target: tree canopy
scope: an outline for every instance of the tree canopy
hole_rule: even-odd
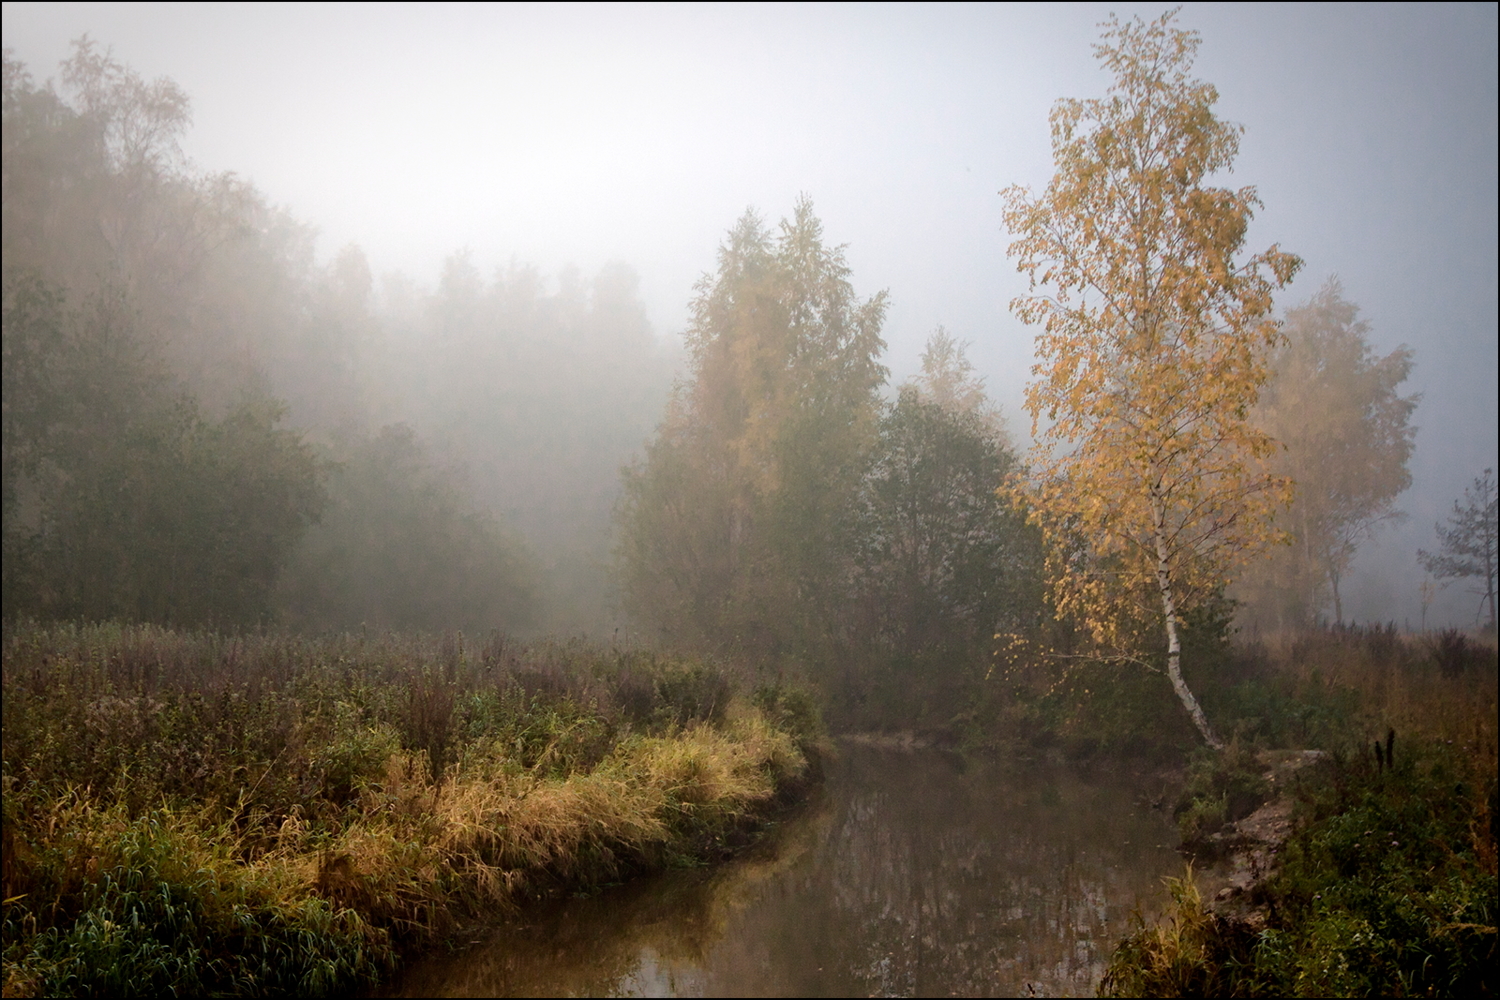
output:
[[[871,609],[867,620],[872,633],[899,655],[910,658],[941,650],[951,656],[988,645],[996,630],[1026,628],[1041,603],[1034,596],[1038,581],[1037,543],[1020,512],[993,488],[1016,471],[1016,458],[981,414],[984,408],[958,411],[922,397],[914,387],[906,386],[883,417],[856,505],[856,593]]]
[[[967,342],[957,340],[942,326],[938,326],[929,337],[920,360],[922,372],[911,379],[909,385],[923,401],[935,403],[950,412],[972,414],[1001,441],[1009,443],[1004,417],[999,408],[987,395],[984,378],[978,375],[967,356]]]
[[[285,411],[277,401],[246,397],[219,419],[205,415],[194,397],[178,388],[138,331],[127,301],[101,292],[82,307],[69,307],[65,293],[30,274],[7,279],[4,291],[5,398],[4,443],[4,598],[6,616],[23,613],[46,617],[117,618],[187,624],[257,622],[271,614],[271,596],[282,567],[325,503],[322,468],[300,435],[279,426]]]
[[[670,385],[672,359],[651,334],[633,271],[616,262],[589,280],[567,269],[554,284],[518,262],[488,277],[462,252],[450,258],[432,292],[398,275],[375,276],[359,247],[347,246],[325,263],[314,257],[314,233],[233,174],[203,174],[181,154],[192,111],[186,94],[169,79],[147,80],[84,37],[51,81],[39,86],[8,49],[4,61],[1,255],[5,301],[4,524],[6,613],[232,623],[275,618],[308,630],[368,623],[414,626],[608,628],[616,602],[603,572],[621,467],[652,427]],[[308,532],[319,509],[328,520]]]
[[[804,197],[774,235],[752,211],[739,220],[719,250],[717,271],[699,281],[686,335],[691,367],[643,461],[627,473],[620,547],[626,601],[636,614],[674,640],[783,656],[818,641],[829,619],[823,613],[846,579],[848,514],[878,418],[885,293],[862,300],[855,294],[842,248],[827,246],[810,201]]]
[[[1403,345],[1384,357],[1376,357],[1368,344],[1369,324],[1358,318],[1359,308],[1344,299],[1338,278],[1330,278],[1312,299],[1287,311],[1283,331],[1286,338],[1271,355],[1271,375],[1255,411],[1256,419],[1281,445],[1272,466],[1294,482],[1295,496],[1286,523],[1291,545],[1274,549],[1247,576],[1244,594],[1257,621],[1285,628],[1312,624],[1331,601],[1336,622],[1343,623],[1340,585],[1362,541],[1384,523],[1400,516],[1394,501],[1412,482],[1408,468],[1417,429],[1410,422],[1420,397],[1398,393],[1412,369],[1412,351]]]
[[[1011,304],[1022,321],[1041,326],[1026,404],[1038,442],[1027,492],[1050,541],[1049,570],[1059,611],[1079,618],[1110,655],[1135,656],[1135,637],[1156,622],[1167,633],[1165,673],[1207,743],[1220,743],[1181,674],[1179,625],[1184,612],[1220,593],[1236,560],[1277,537],[1272,517],[1287,498],[1287,483],[1265,470],[1272,440],[1248,420],[1280,335],[1271,314],[1273,291],[1290,280],[1302,262],[1276,247],[1240,261],[1248,224],[1259,203],[1254,188],[1228,189],[1209,185],[1210,176],[1231,169],[1242,129],[1215,116],[1216,89],[1189,76],[1199,35],[1175,27],[1173,11],[1151,21],[1110,19],[1095,54],[1116,79],[1104,99],[1058,101],[1051,115],[1055,175],[1039,197],[1018,186],[1007,190],[1006,222],[1016,237],[1010,249],[1033,290]]]

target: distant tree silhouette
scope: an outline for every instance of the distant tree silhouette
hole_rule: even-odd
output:
[[[1464,493],[1464,502],[1455,501],[1448,528],[1440,524],[1434,526],[1442,545],[1438,553],[1418,552],[1424,567],[1436,577],[1453,579],[1480,578],[1481,584],[1474,592],[1481,594],[1489,612],[1489,632],[1496,633],[1495,595],[1497,570],[1497,537],[1500,533],[1500,510],[1497,506],[1497,489],[1494,471],[1487,468]]]

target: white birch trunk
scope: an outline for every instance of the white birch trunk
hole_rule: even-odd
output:
[[[1175,692],[1207,744],[1215,750],[1222,750],[1224,745],[1210,725],[1196,698],[1186,684],[1180,669],[1180,641],[1177,628],[1177,615],[1170,573],[1164,507],[1158,498],[1153,498],[1154,537],[1157,554],[1157,578],[1164,611],[1168,644],[1167,672]]]

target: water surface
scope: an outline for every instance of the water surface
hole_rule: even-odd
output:
[[[1180,873],[1175,834],[1166,817],[1145,804],[1145,789],[1121,778],[1086,782],[1061,765],[974,763],[938,751],[896,749],[843,741],[819,796],[743,857],[723,865],[654,877],[585,898],[550,902],[483,933],[471,948],[414,962],[392,996],[742,996],[1091,995],[1111,948],[1130,929],[1133,910],[1155,911],[1163,899],[1161,876]]]

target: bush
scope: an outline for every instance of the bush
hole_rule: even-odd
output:
[[[1339,756],[1325,782],[1301,785],[1300,827],[1283,848],[1280,872],[1257,891],[1268,916],[1263,930],[1209,913],[1187,881],[1175,883],[1169,916],[1155,927],[1144,927],[1118,948],[1101,985],[1101,996],[1349,996],[1394,995],[1493,996],[1495,991],[1497,893],[1494,806],[1496,795],[1494,743],[1461,745],[1411,737],[1398,744],[1394,766],[1379,766],[1371,755]],[[1213,777],[1200,780],[1200,787],[1216,788]]]

